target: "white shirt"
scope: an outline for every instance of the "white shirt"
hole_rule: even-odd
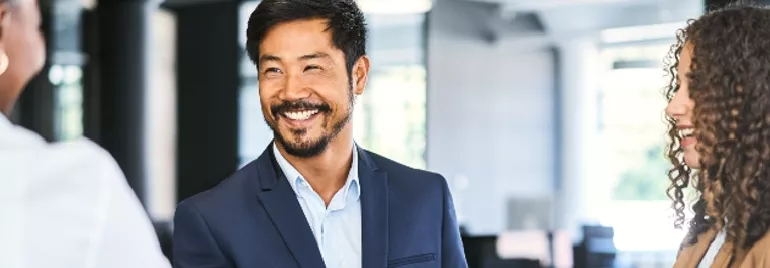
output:
[[[361,241],[361,219],[360,192],[358,172],[358,155],[354,144],[352,164],[345,184],[333,197],[328,207],[320,196],[312,188],[302,176],[281,154],[275,145],[273,145],[274,154],[281,169],[288,180],[295,193],[310,227],[314,235],[324,262],[328,268],[362,268]]]
[[[699,263],[698,268],[709,268],[712,264],[716,258],[724,243],[726,238],[726,230],[723,230],[719,232],[712,242],[707,252],[703,257]]]
[[[82,140],[73,142],[49,144],[36,134],[12,124],[0,113],[0,268],[169,268],[169,262],[162,253],[153,227],[138,199],[128,185],[122,172],[108,153],[90,141]]]

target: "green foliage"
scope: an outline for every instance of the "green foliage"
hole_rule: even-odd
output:
[[[663,156],[663,146],[653,146],[647,150],[644,163],[636,168],[630,169],[623,172],[613,191],[613,199],[618,200],[653,201],[669,200],[666,194],[666,190],[670,184],[667,178],[666,173],[672,164]]]

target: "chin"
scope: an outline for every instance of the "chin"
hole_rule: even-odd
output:
[[[684,157],[684,161],[687,166],[692,169],[700,169],[699,156],[695,155],[691,155],[685,154]]]
[[[283,131],[273,134],[281,134],[275,136],[277,142],[281,144],[281,145],[287,153],[296,157],[305,158],[310,158],[321,154],[327,147],[330,141],[329,137],[314,135],[306,132],[302,133],[298,133],[291,131]]]

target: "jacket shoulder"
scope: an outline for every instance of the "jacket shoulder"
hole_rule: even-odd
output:
[[[249,180],[257,181],[257,168],[256,161],[248,164],[220,182],[215,186],[209,189],[186,198],[177,205],[177,209],[182,208],[194,207],[201,212],[224,209],[237,203],[244,195],[248,194],[247,189],[254,186],[247,185]]]
[[[393,189],[399,189],[403,192],[408,192],[421,195],[430,193],[443,195],[449,185],[444,177],[438,173],[410,167],[367,150],[366,152],[371,160],[378,169],[387,172],[389,185]]]
[[[761,268],[770,268],[770,232],[767,232],[762,238],[755,243],[746,255],[741,267]]]
[[[412,179],[420,178],[429,179],[443,179],[443,176],[437,173],[425,170],[414,168],[408,166],[387,158],[371,151],[365,150],[365,151],[378,168],[386,171],[390,173],[393,173],[406,175],[407,178]]]

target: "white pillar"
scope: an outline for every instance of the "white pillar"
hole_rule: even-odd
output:
[[[579,36],[558,41],[559,73],[559,81],[561,117],[561,139],[562,151],[560,156],[561,166],[561,186],[557,194],[556,199],[559,206],[557,210],[557,223],[560,223],[560,227],[572,233],[573,237],[576,241],[581,239],[580,226],[587,222],[593,222],[598,216],[597,206],[606,196],[604,188],[611,188],[611,185],[597,185],[596,181],[600,175],[597,168],[598,161],[602,156],[599,149],[598,136],[599,132],[598,125],[599,113],[598,92],[599,88],[598,75],[601,68],[599,54],[599,39],[593,36]]]
[[[162,9],[157,9],[152,12],[151,21],[149,49],[151,63],[147,69],[148,85],[145,92],[146,99],[144,119],[146,140],[143,158],[145,162],[145,187],[146,200],[145,205],[151,218],[156,221],[167,222],[172,222],[177,202],[176,193],[176,170],[177,162],[176,153],[177,99],[176,74],[175,70],[176,62],[175,56],[176,40],[176,20],[172,12]]]

